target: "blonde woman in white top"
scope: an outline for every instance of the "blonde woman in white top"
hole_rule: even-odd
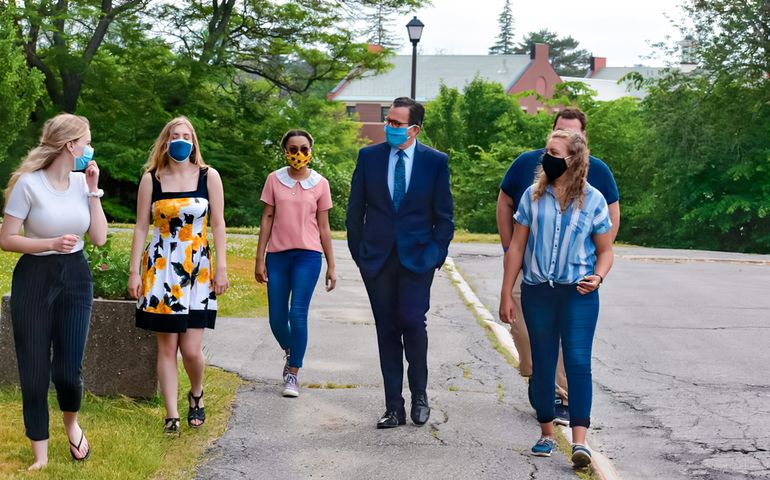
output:
[[[31,442],[34,460],[29,469],[38,471],[48,463],[48,390],[51,379],[55,385],[72,458],[76,461],[83,461],[90,457],[90,447],[77,420],[83,392],[81,369],[93,298],[93,288],[89,268],[83,253],[83,235],[87,232],[93,245],[102,245],[106,242],[107,222],[101,204],[102,190],[98,189],[99,169],[94,161],[89,122],[83,117],[61,113],[45,123],[39,145],[31,150],[11,177],[5,193],[5,212],[0,234],[0,249],[22,253],[13,273],[11,307],[15,346],[18,360],[26,434]]]

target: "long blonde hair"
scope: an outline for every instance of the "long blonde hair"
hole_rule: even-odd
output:
[[[12,174],[4,193],[6,203],[9,196],[20,177],[24,174],[48,168],[53,162],[64,150],[68,142],[76,141],[88,133],[90,125],[86,117],[65,113],[61,113],[47,120],[44,124],[41,136],[38,145],[30,150],[19,166]]]
[[[568,156],[573,158],[562,178],[565,186],[563,196],[560,202],[562,213],[566,210],[569,204],[574,200],[578,208],[582,208],[589,163],[589,151],[585,139],[580,133],[564,130],[557,130],[551,133],[549,140],[558,138],[567,140],[567,146]],[[544,195],[550,182],[540,165],[534,183],[533,200],[537,200]]]
[[[144,173],[155,170],[156,174],[169,165],[168,147],[168,143],[171,139],[171,130],[176,126],[182,124],[186,126],[191,130],[193,147],[190,158],[190,161],[200,167],[206,166],[201,154],[197,135],[193,126],[188,118],[184,116],[180,116],[173,119],[166,124],[158,136],[150,153],[148,160],[144,166]]]

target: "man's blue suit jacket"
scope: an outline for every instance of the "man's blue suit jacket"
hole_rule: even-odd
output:
[[[353,258],[365,278],[372,278],[380,271],[395,245],[402,265],[414,273],[426,273],[441,266],[444,262],[454,232],[453,201],[450,189],[448,161],[447,155],[418,142],[415,149],[413,165],[408,189],[398,211],[395,210],[387,182],[389,158],[391,147],[385,142],[360,149],[352,180],[346,219],[348,245]]]

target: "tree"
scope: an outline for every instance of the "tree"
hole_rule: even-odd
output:
[[[23,51],[18,43],[13,24],[13,11],[9,8],[3,8],[0,12],[0,123],[3,133],[0,137],[0,163],[5,160],[8,149],[16,139],[18,135],[28,124],[30,115],[34,108],[36,103],[43,93],[42,76],[38,71],[32,70],[27,67]]]
[[[510,0],[506,0],[502,11],[498,18],[498,22],[500,30],[496,42],[489,50],[489,54],[509,55],[514,53],[514,20]]]
[[[356,66],[377,71],[387,67],[387,56],[368,52],[362,28],[349,28],[347,9],[366,13],[380,3],[373,0],[229,0],[207,1],[146,0],[138,3],[125,0],[29,1],[14,14],[12,31],[13,39],[23,45],[27,62],[42,73],[50,101],[38,101],[33,124],[26,119],[0,117],[3,140],[12,138],[11,132],[23,130],[8,152],[17,159],[35,143],[43,120],[64,109],[88,116],[106,193],[103,204],[110,220],[130,221],[134,220],[136,187],[151,146],[163,125],[173,117],[186,114],[197,128],[205,160],[222,172],[227,206],[226,219],[232,225],[256,225],[259,220],[259,194],[266,175],[283,162],[277,142],[288,128],[307,127],[314,135],[318,145],[315,165],[333,184],[335,207],[330,216],[334,228],[342,228],[349,178],[358,142],[356,124],[345,116],[343,106],[325,104],[326,85],[339,81]],[[0,82],[0,99],[16,100],[21,89]],[[423,4],[424,0],[386,0],[391,8]],[[15,165],[0,163],[0,176],[6,176]],[[0,78],[13,72],[0,61]],[[15,104],[9,101],[0,106],[0,111]],[[9,2],[0,1],[4,13]]]
[[[531,45],[537,43],[544,43],[550,46],[549,53],[553,67],[557,73],[562,76],[574,76],[583,77],[588,70],[590,63],[590,53],[584,49],[579,49],[579,42],[570,36],[559,38],[557,34],[546,29],[535,32],[529,32],[514,50],[514,53],[521,54],[528,54],[530,50]]]
[[[682,6],[689,19],[680,26],[683,36],[694,39],[695,55],[699,68],[687,75],[675,70],[657,80],[631,79],[637,82],[643,82],[649,93],[640,105],[644,128],[639,154],[642,170],[637,170],[639,177],[649,177],[649,185],[643,199],[628,211],[638,239],[646,243],[679,247],[764,252],[770,247],[770,142],[767,135],[770,124],[770,77],[770,3],[765,0],[687,0]]]
[[[693,37],[697,56],[703,68],[713,74],[744,77],[754,82],[762,79],[767,82],[770,69],[770,0],[688,0],[683,3],[682,8],[689,18],[688,24],[680,26],[682,33]]]
[[[356,28],[354,20],[362,20],[381,3],[373,0],[295,0],[291,2],[256,0],[229,0],[212,2],[199,0],[182,3],[170,1],[158,9],[158,16],[166,25],[166,34],[177,39],[176,43],[197,66],[195,72],[206,66],[237,70],[263,79],[285,92],[308,93],[315,83],[331,80],[338,80],[347,75],[354,77],[368,71],[381,71],[389,66],[385,56],[369,50],[366,40],[371,28]],[[426,0],[385,0],[382,8],[388,12],[397,12],[423,4]]]
[[[407,2],[400,0],[365,0],[360,2],[339,2],[340,5],[353,22],[363,25],[360,35],[370,43],[375,44],[387,49],[395,49],[403,42],[399,39],[403,38],[404,29],[396,28],[395,17],[417,8],[425,4],[425,0],[411,0]]]
[[[150,0],[125,0],[116,2],[109,0],[70,2],[62,0],[56,2],[31,0],[25,2],[15,19],[15,28],[18,38],[22,42],[24,51],[28,64],[44,74],[46,90],[51,101],[58,110],[74,113],[76,109],[87,70],[97,52],[103,43],[113,22],[124,16],[129,16],[144,8]]]
[[[506,94],[502,85],[476,78],[460,93],[457,89],[442,86],[438,97],[426,105],[425,142],[449,153],[452,189],[455,200],[455,217],[458,228],[487,233],[496,232],[495,208],[500,181],[512,161],[522,152],[543,147],[550,125],[550,115],[543,112],[533,116],[524,113],[515,97]]]

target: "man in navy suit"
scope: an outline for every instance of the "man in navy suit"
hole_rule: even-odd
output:
[[[360,150],[352,181],[346,220],[348,245],[353,258],[359,268],[368,293],[376,325],[381,369],[384,382],[386,411],[377,424],[377,428],[390,428],[406,424],[406,414],[402,394],[404,353],[408,363],[407,373],[411,395],[411,418],[416,425],[423,425],[429,419],[430,411],[427,395],[427,346],[426,316],[430,302],[430,290],[435,270],[443,265],[454,230],[453,203],[450,187],[447,155],[417,142],[424,118],[424,107],[410,98],[400,97],[394,100],[385,122],[387,142],[366,147]]]

